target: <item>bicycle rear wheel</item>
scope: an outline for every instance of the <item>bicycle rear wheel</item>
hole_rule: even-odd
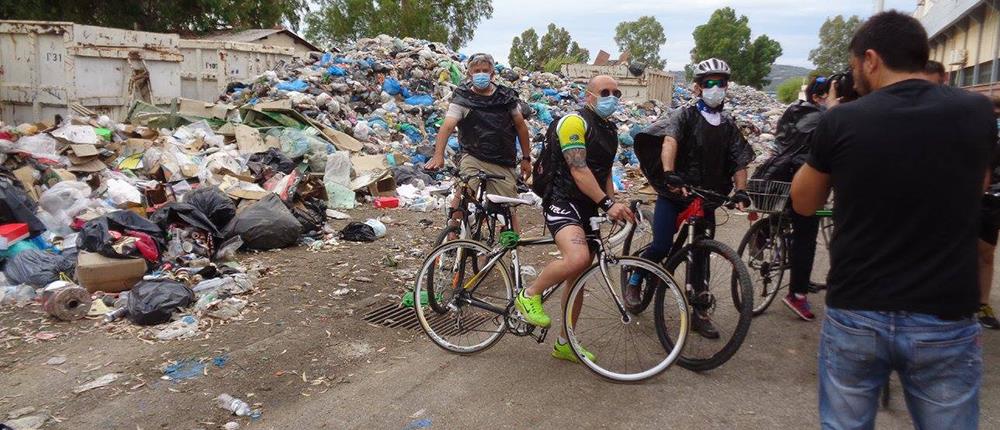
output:
[[[639,382],[655,376],[667,369],[680,355],[688,329],[688,311],[685,297],[678,286],[662,267],[647,260],[633,257],[622,257],[607,263],[608,279],[604,278],[599,264],[594,265],[582,274],[570,291],[568,302],[578,306],[565,306],[563,322],[570,344],[575,354],[586,367],[600,376],[616,382]],[[649,272],[651,277],[655,278],[665,301],[662,312],[654,316],[649,313],[637,315],[622,311],[621,272],[634,272],[638,270]],[[582,347],[594,355],[593,361],[581,352]]]
[[[749,332],[753,308],[753,289],[747,268],[732,249],[718,241],[705,239],[686,246],[667,260],[667,271],[672,273],[678,284],[683,285],[686,293],[691,314],[691,335],[687,337],[682,355],[678,361],[682,367],[695,371],[703,371],[717,368],[729,360],[739,349]],[[656,312],[661,312],[664,302],[657,291]],[[706,328],[714,327],[715,335]]]
[[[626,256],[642,257],[653,241],[653,210],[641,209],[642,215],[644,222],[635,226],[632,232],[626,237],[622,246],[622,250],[621,255]],[[644,312],[652,301],[657,287],[654,277],[645,277],[643,273],[635,274],[623,272],[623,276],[628,276],[621,281],[621,285],[625,287],[631,280],[632,276],[643,277],[639,283],[640,291],[641,303],[638,307],[628,310],[634,313],[639,313]],[[624,294],[624,288],[621,293]]]
[[[762,314],[773,302],[779,291],[788,287],[787,280],[785,274],[789,267],[787,259],[788,255],[786,247],[780,231],[782,227],[774,223],[771,217],[767,217],[753,224],[742,239],[738,249],[738,254],[749,270],[753,287],[754,316]]]
[[[451,352],[461,354],[471,354],[487,349],[498,341],[506,331],[507,325],[504,313],[513,299],[512,279],[505,264],[497,264],[486,271],[480,271],[490,250],[480,243],[466,240],[454,240],[435,248],[425,260],[417,276],[413,291],[414,297],[414,310],[423,330],[436,345]],[[430,301],[435,298],[444,312],[438,312],[423,304]],[[483,278],[476,287],[475,278]]]

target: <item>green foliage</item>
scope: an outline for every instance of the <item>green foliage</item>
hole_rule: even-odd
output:
[[[695,45],[691,52],[692,62],[696,63],[709,58],[718,58],[728,62],[732,70],[732,79],[739,83],[760,89],[769,83],[766,79],[774,62],[783,53],[779,43],[765,35],[761,35],[751,42],[750,38],[751,30],[746,16],[737,17],[734,9],[727,7],[715,11],[707,23],[696,28],[693,33]]]
[[[307,28],[306,36],[322,45],[330,45],[349,40],[386,34],[397,37],[411,37],[446,43],[451,49],[459,49],[472,39],[475,30],[481,20],[490,18],[493,12],[492,1],[458,0],[316,0],[320,7],[319,11],[306,17]]]
[[[641,16],[639,20],[619,23],[616,28],[615,42],[620,50],[630,52],[632,60],[657,69],[665,68],[665,62],[659,55],[660,48],[666,41],[663,26],[652,16]]]
[[[776,92],[778,100],[783,103],[792,103],[798,100],[802,85],[806,82],[806,78],[802,77],[794,77],[784,80],[778,87]]]
[[[525,30],[521,35],[514,38],[508,56],[511,66],[520,67],[531,71],[547,70],[558,70],[562,64],[585,63],[589,61],[590,55],[588,50],[580,47],[577,42],[573,41],[570,34],[566,29],[550,23],[547,28],[547,32],[539,39],[534,29]]]
[[[823,75],[846,71],[849,65],[850,55],[848,48],[853,35],[863,22],[858,16],[852,16],[845,20],[843,16],[839,15],[833,18],[828,18],[821,27],[819,31],[820,46],[810,51],[809,58],[817,67],[817,71]]]
[[[76,0],[20,0],[0,2],[0,19],[42,20],[65,21],[83,24],[157,32],[174,32],[184,34],[198,34],[221,30],[259,28],[271,28],[284,22],[294,30],[298,29],[299,15],[308,12],[307,0],[188,0],[154,1]]]

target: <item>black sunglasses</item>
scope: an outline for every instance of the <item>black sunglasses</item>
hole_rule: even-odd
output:
[[[616,97],[616,98],[620,98],[622,97],[622,93],[620,90],[616,89],[612,91],[613,90],[604,89],[599,92],[599,94],[594,94],[596,93],[591,92],[591,94],[598,95],[601,97],[608,97],[612,95]]]
[[[728,79],[708,79],[703,81],[702,88],[713,88],[717,87],[724,88],[728,87]]]

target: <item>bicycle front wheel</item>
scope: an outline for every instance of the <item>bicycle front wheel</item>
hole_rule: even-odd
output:
[[[695,371],[703,371],[717,368],[733,357],[743,343],[749,331],[753,308],[753,289],[747,268],[732,249],[718,241],[705,239],[686,246],[667,260],[667,271],[672,273],[678,283],[684,286],[691,312],[691,334],[687,339],[682,355],[678,361],[682,367]],[[666,306],[657,291],[656,313]]]
[[[422,329],[435,344],[448,351],[460,354],[472,354],[489,348],[503,336],[507,327],[505,313],[513,298],[512,279],[506,265],[501,263],[484,270],[486,257],[491,250],[478,242],[463,240],[454,240],[435,248],[425,260],[417,276],[413,291],[415,312]],[[443,313],[427,305],[433,298]]]
[[[779,291],[788,287],[785,273],[789,269],[786,243],[781,236],[781,226],[769,217],[758,221],[752,225],[743,238],[738,249],[738,254],[749,270],[754,292],[753,298],[754,302],[753,315],[757,316],[765,312],[777,296]]]
[[[686,300],[681,290],[662,267],[644,259],[632,257],[622,257],[607,263],[607,279],[597,263],[584,273],[572,287],[564,313],[563,324],[574,353],[587,368],[602,377],[617,382],[635,383],[656,376],[668,368],[680,356],[688,330],[688,312]],[[664,298],[663,312],[655,316],[649,313],[635,315],[625,311],[620,283],[630,273],[645,271],[660,287],[660,296]]]

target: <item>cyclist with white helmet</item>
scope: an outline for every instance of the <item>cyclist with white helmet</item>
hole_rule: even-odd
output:
[[[742,209],[750,205],[750,199],[745,190],[747,183],[747,167],[754,157],[754,153],[731,116],[723,110],[731,73],[729,65],[724,61],[713,58],[698,63],[695,67],[694,93],[698,98],[697,103],[677,109],[638,134],[635,139],[635,150],[643,172],[658,194],[655,208],[653,242],[642,256],[654,261],[661,261],[669,254],[676,228],[677,216],[692,202],[684,186],[693,186],[727,195],[735,189],[734,199]],[[707,315],[700,315],[696,313],[692,321],[692,329],[704,338],[719,339],[719,333]],[[644,280],[642,274],[635,274],[630,280],[625,296],[626,306],[633,308],[641,306],[640,285]],[[714,222],[714,208],[706,208],[705,217]]]

